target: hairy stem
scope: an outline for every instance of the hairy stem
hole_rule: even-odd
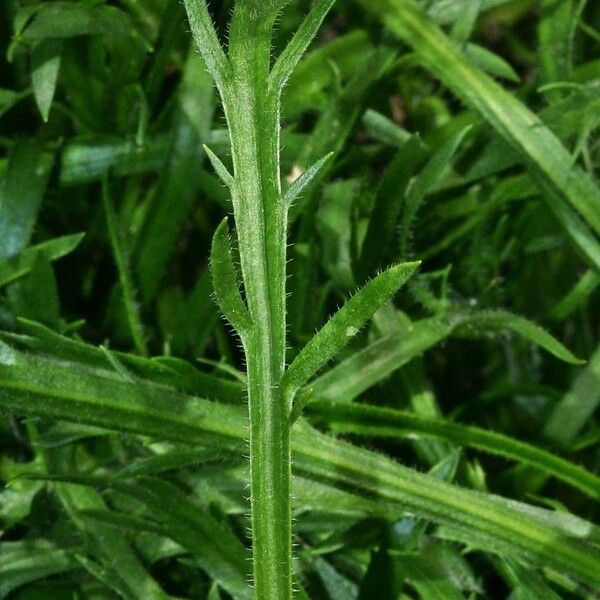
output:
[[[286,212],[281,199],[279,164],[279,119],[278,96],[270,92],[268,84],[270,61],[272,21],[246,5],[238,2],[233,15],[230,32],[229,58],[231,66],[229,88],[223,99],[231,137],[234,174],[232,197],[239,245],[242,275],[252,327],[242,338],[247,362],[250,429],[251,499],[255,598],[278,600],[289,599],[292,593],[291,534],[291,464],[289,410],[282,397],[281,382],[285,366],[285,318]]]
[[[184,0],[195,40],[220,92],[230,134],[234,175],[229,174],[218,158],[209,152],[209,157],[231,192],[237,234],[245,301],[240,296],[231,256],[226,222],[220,226],[213,241],[213,278],[217,277],[215,288],[224,314],[228,315],[241,338],[246,356],[250,430],[250,467],[254,583],[256,598],[262,600],[289,600],[292,596],[291,464],[290,415],[293,395],[284,391],[286,336],[286,240],[288,204],[282,198],[279,157],[280,135],[280,102],[282,87],[323,21],[334,0],[318,0],[271,70],[271,37],[277,14],[288,0],[236,0],[230,25],[229,46],[227,56],[219,43],[205,0]]]

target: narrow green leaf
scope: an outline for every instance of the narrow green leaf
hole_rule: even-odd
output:
[[[97,559],[102,567],[100,580],[106,583],[119,594],[128,600],[170,600],[169,596],[165,593],[155,579],[150,575],[141,561],[128,542],[122,535],[103,524],[84,521],[80,513],[87,510],[105,510],[106,506],[102,497],[97,491],[88,487],[66,483],[56,483],[53,488],[72,523],[83,534],[88,537],[91,558],[81,557],[90,564],[94,564]],[[40,475],[52,477],[56,473],[73,472],[73,466],[71,448],[67,447],[43,451],[44,472]]]
[[[36,103],[44,121],[47,122],[55,92],[60,68],[62,47],[62,40],[52,39],[46,39],[38,43],[33,49],[31,55],[31,75],[33,92]]]
[[[24,141],[16,143],[10,154],[7,169],[0,184],[0,259],[18,254],[26,247],[31,237],[54,160],[53,155],[45,150],[43,146],[37,141]]]
[[[322,328],[302,350],[289,367],[284,377],[284,386],[290,394],[294,394],[303,385],[322,367],[330,360],[358,333],[360,329],[387,300],[394,295],[413,274],[421,263],[413,262],[394,266],[378,275],[355,294]]]
[[[546,201],[554,213],[563,228],[574,243],[576,248],[582,256],[595,271],[600,273],[600,242],[598,238],[578,215],[575,211],[570,209],[555,193],[549,193],[546,197]]]
[[[459,44],[464,45],[470,38],[482,7],[483,0],[465,0],[461,5],[459,9],[460,10],[454,23],[451,32],[451,37]]]
[[[203,147],[209,159],[209,160],[215,171],[221,180],[228,188],[232,188],[234,182],[234,178],[219,158],[212,151],[206,144]]]
[[[129,513],[120,513],[107,509],[89,509],[80,511],[79,515],[84,522],[91,521],[94,525],[99,524],[103,526],[111,526],[119,531],[128,530],[134,532],[154,533],[165,538],[168,534],[162,524],[158,524],[153,521],[135,516]],[[78,477],[65,477],[64,481],[71,482],[83,485],[93,486],[96,482],[83,477],[80,481]],[[60,475],[50,478],[51,481],[61,481],[62,479]],[[172,541],[173,544],[177,543]]]
[[[26,90],[21,92],[17,92],[13,90],[4,88],[0,88],[0,118],[21,100],[29,96],[31,92],[30,90]]]
[[[311,563],[314,569],[319,578],[326,593],[326,597],[332,600],[357,600],[357,595],[358,591],[355,583],[337,569],[329,562],[320,556],[312,557]]]
[[[176,248],[184,224],[195,204],[200,183],[201,164],[204,159],[202,144],[208,140],[215,105],[214,90],[204,62],[193,49],[188,55],[185,65],[182,82],[177,91],[176,104],[168,147],[166,151],[168,158],[146,207],[144,220],[132,251],[133,267],[139,278],[139,288],[143,302],[147,305],[154,297],[166,272],[169,261]]]
[[[135,292],[130,272],[129,254],[118,226],[118,218],[111,198],[108,179],[104,178],[102,184],[102,197],[109,238],[111,243],[114,257],[119,275],[119,281],[132,340],[138,353],[144,356],[148,356],[148,349],[146,343]]]
[[[77,568],[77,564],[68,552],[43,539],[37,540],[15,541],[6,541],[0,542],[0,581],[0,599],[4,599],[14,590],[28,583]]]
[[[535,572],[516,561],[507,558],[505,559],[498,559],[500,566],[499,570],[508,582],[514,586],[511,596],[511,600],[536,600],[540,598],[544,598],[544,600],[561,600],[561,598],[550,586],[543,574]]]
[[[347,291],[354,289],[356,285],[353,273],[353,234],[354,216],[363,191],[361,179],[341,179],[323,186],[321,200],[312,220],[320,238],[322,247],[320,251],[321,259],[324,268],[330,277],[332,284],[340,290]],[[375,273],[378,269],[372,269],[369,274]]]
[[[409,234],[419,209],[430,189],[434,187],[448,169],[455,154],[471,128],[470,124],[449,137],[434,153],[418,175],[416,175],[406,193],[406,200],[401,220],[400,247],[402,256],[407,256]]]
[[[30,272],[26,278],[21,281],[17,292],[18,302],[15,307],[18,316],[41,322],[54,329],[58,328],[60,320],[60,303],[56,279],[50,261],[43,251],[38,253],[33,262]]]
[[[456,333],[463,331],[475,333],[480,326],[486,332],[495,330],[512,331],[538,345],[556,357],[565,362],[577,365],[586,362],[579,359],[554,337],[542,328],[523,317],[503,311],[479,311],[467,316],[463,330],[460,325]]]
[[[318,176],[327,163],[330,161],[334,153],[330,152],[306,170],[293,182],[285,193],[283,199],[283,203],[288,207],[292,206],[294,203],[312,183]]]
[[[547,438],[567,447],[584,427],[600,403],[600,347],[598,347],[585,367],[578,375],[570,389],[552,411],[544,428],[544,434]]]
[[[313,402],[308,409],[309,413],[325,419],[333,430],[340,433],[351,433],[366,436],[406,439],[414,435],[444,440],[508,458],[537,468],[578,489],[596,499],[600,499],[600,478],[583,468],[545,450],[507,436],[476,427],[453,423],[445,420],[425,417],[408,412],[359,404],[328,402]]]
[[[197,394],[226,403],[239,404],[244,397],[244,388],[239,383],[200,371],[186,361],[172,357],[157,357],[150,359],[135,355],[111,350],[112,357],[120,362],[126,370],[132,373],[134,377],[169,386],[178,390]],[[38,323],[19,318],[20,330],[28,334],[15,340],[8,334],[0,332],[0,336],[5,336],[22,348],[48,354],[68,360],[74,360],[89,367],[107,370],[114,370],[113,365],[108,361],[106,352],[100,348],[62,336]]]
[[[538,26],[538,35],[539,51],[537,55],[540,64],[543,83],[565,82],[570,80],[572,71],[573,35],[576,25],[573,21],[578,16],[574,6],[573,0],[563,0],[559,3],[552,0],[542,0],[540,6],[540,18]]]
[[[197,404],[193,397],[176,392],[174,386],[138,381],[133,384],[115,376],[112,368],[97,366],[90,370],[89,364],[81,363],[79,368],[56,369],[61,364],[75,365],[64,360],[57,362],[22,353],[0,341],[0,394],[4,399],[0,403],[4,408],[22,410],[21,401],[27,404],[26,397],[32,401],[28,414],[45,403],[49,411],[48,416],[64,417],[63,410],[69,405],[73,418],[64,419],[120,431],[130,431],[163,439],[169,428],[167,439],[188,443],[193,440],[195,444],[231,448],[238,451],[244,447],[245,431],[245,416],[242,408],[218,403]],[[199,431],[196,427],[188,428],[195,422],[203,424]],[[55,394],[66,399],[66,404],[56,398],[50,400]],[[212,436],[209,431],[213,426],[217,427]],[[14,404],[9,399],[13,393]],[[97,351],[94,347],[88,346],[93,351]],[[214,414],[218,421],[209,415]]]
[[[419,597],[423,600],[463,600],[464,596],[459,591],[456,586],[456,582],[451,579],[450,574],[444,573],[441,563],[419,556],[402,554],[396,558],[401,561],[407,573],[407,578],[417,591]]]
[[[449,25],[455,23],[462,16],[464,9],[462,2],[458,3],[454,0],[436,0],[438,1],[428,6],[427,15],[440,25]],[[511,4],[514,0],[481,0],[480,13],[482,13],[507,4]]]
[[[87,35],[99,35],[115,38],[133,39],[142,49],[147,50],[152,49],[142,38],[126,12],[114,6],[81,4],[74,2],[63,2],[59,3],[46,3],[36,5],[29,13],[25,12],[23,22],[25,26],[20,32],[17,26],[16,41],[32,44],[49,39],[67,39]]]
[[[375,139],[384,143],[399,147],[403,146],[411,137],[410,133],[386,116],[372,109],[367,109],[362,118],[362,122],[365,127],[366,132]]]
[[[55,260],[68,254],[76,248],[83,238],[85,234],[74,234],[56,238],[30,247],[18,254],[7,258],[0,258],[0,286],[15,280],[29,273],[36,258],[39,252],[43,252],[47,256],[49,260]]]
[[[100,494],[94,490],[78,485],[58,484],[58,494],[66,509],[76,526],[91,537],[92,547],[92,554],[100,560],[104,568],[102,570],[110,587],[128,599],[135,600],[169,600],[169,596],[164,592],[154,578],[149,574],[140,560],[124,537],[108,526],[101,523],[92,523],[83,519],[79,513],[88,510],[104,510],[106,506]]]
[[[482,46],[472,43],[467,43],[464,49],[465,56],[489,74],[493,76],[500,77],[512,82],[519,83],[521,79],[512,66],[501,57]]]
[[[305,402],[318,399],[349,402],[377,383],[384,380],[393,372],[447,337],[454,334],[484,335],[496,331],[511,331],[539,345],[558,358],[572,364],[582,364],[579,360],[556,339],[540,327],[521,317],[503,311],[475,312],[424,319],[410,324],[407,331],[386,336],[369,344],[326,372],[310,384],[310,388],[302,392],[301,397],[310,393],[310,398],[304,398]]]
[[[223,314],[241,336],[250,330],[252,326],[252,320],[245,303],[241,296],[231,248],[227,218],[225,218],[217,228],[213,237],[211,252],[211,268],[213,279],[213,285],[218,302]]]
[[[383,265],[389,254],[398,224],[398,218],[405,202],[405,194],[414,171],[422,161],[424,154],[424,147],[419,137],[415,135],[410,137],[402,146],[386,168],[377,189],[373,208],[362,247],[359,268],[359,279],[363,280]]]
[[[70,141],[66,143],[61,154],[60,175],[60,184],[69,186],[80,183],[99,180],[110,173],[115,176],[120,176],[161,170],[169,153],[168,139],[164,134],[154,137],[150,137],[144,141],[144,145],[140,146],[133,140],[126,140],[114,141],[103,139],[82,140]]]
[[[269,85],[275,93],[280,94],[296,66],[320,28],[327,14],[336,0],[318,0],[314,5],[288,44],[275,63],[269,77]]]
[[[143,476],[155,475],[161,472],[184,468],[200,464],[204,464],[223,459],[226,454],[224,451],[214,448],[200,448],[196,449],[185,449],[172,451],[162,454],[158,454],[136,460],[115,472],[115,477],[120,478],[127,478]]]
[[[570,316],[579,307],[587,302],[593,293],[600,285],[600,275],[594,271],[591,270],[586,272],[576,284],[551,310],[550,315],[555,320],[562,320]]]

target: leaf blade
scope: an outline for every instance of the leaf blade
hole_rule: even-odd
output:
[[[284,377],[283,386],[288,389],[288,393],[293,394],[317,371],[336,355],[385,302],[411,277],[421,263],[413,262],[394,266],[378,275],[357,292],[321,329],[302,350],[288,368]]]
[[[214,233],[211,250],[211,270],[213,278],[213,285],[219,305],[224,315],[238,333],[242,336],[252,328],[252,319],[245,303],[240,294],[238,279],[235,270],[229,234],[228,220],[224,217]]]

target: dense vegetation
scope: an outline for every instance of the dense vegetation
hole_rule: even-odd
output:
[[[600,4],[583,0],[215,0],[207,7],[205,0],[5,0],[0,7],[0,472],[0,599],[43,600],[288,599],[290,595],[317,600],[508,598],[519,600],[600,597],[600,428],[594,414],[600,399]]]

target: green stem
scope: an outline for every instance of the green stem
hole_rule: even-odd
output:
[[[246,356],[250,430],[250,472],[254,579],[255,597],[259,600],[290,600],[292,596],[291,467],[290,413],[293,398],[283,390],[286,342],[286,259],[287,205],[282,198],[280,164],[280,99],[284,84],[323,21],[334,0],[318,0],[271,70],[271,37],[277,14],[289,0],[239,0],[235,2],[230,28],[228,56],[224,53],[211,20],[205,0],[184,0],[195,40],[220,92],[230,134],[234,175],[229,174],[217,157],[209,153],[212,162],[231,192],[247,311],[236,281],[226,223],[222,223],[213,240],[213,280],[222,310],[240,335]]]
[[[285,319],[286,239],[286,211],[281,198],[279,163],[279,97],[270,91],[268,84],[273,20],[240,2],[235,8],[231,24],[229,52],[231,75],[223,100],[230,131],[234,172],[232,195],[240,255],[242,275],[248,308],[253,325],[242,337],[247,364],[250,425],[250,458],[254,577],[255,597],[259,599],[286,600],[292,596],[291,499],[291,460],[289,412],[281,391],[281,382],[285,367],[286,324]]]

